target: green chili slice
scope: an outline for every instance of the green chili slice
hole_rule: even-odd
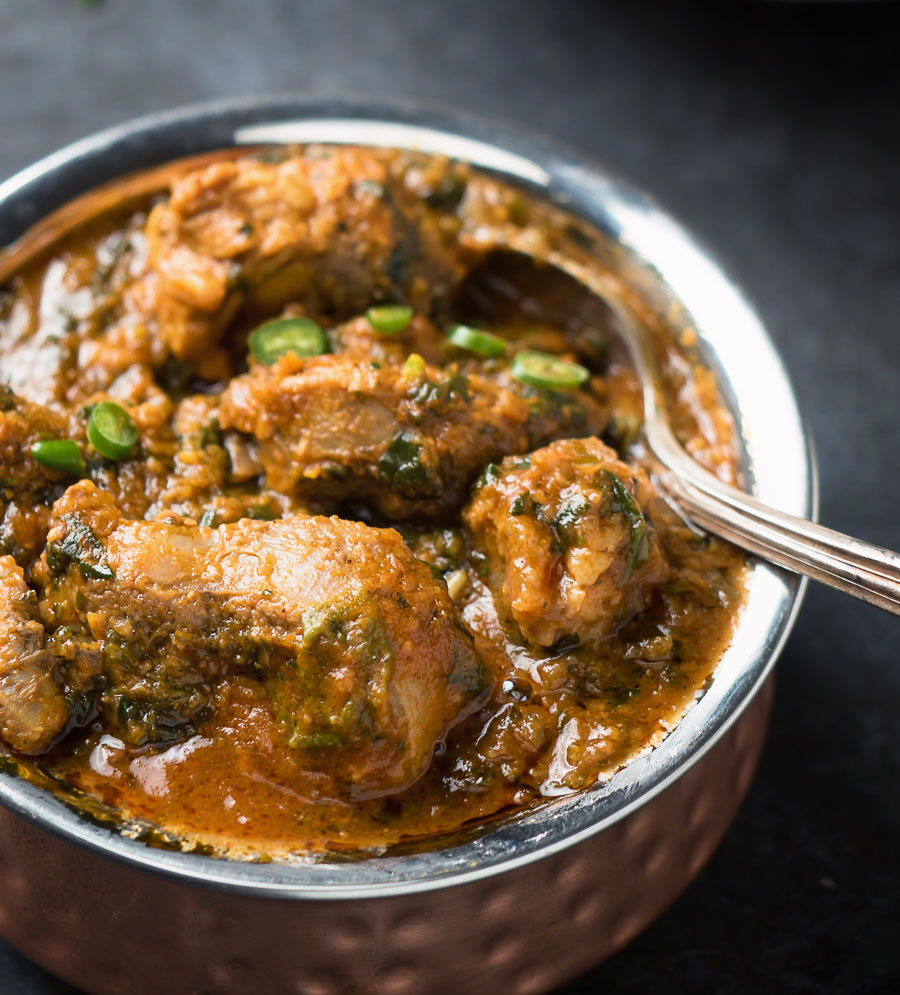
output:
[[[503,339],[491,333],[460,324],[452,326],[448,338],[451,343],[461,349],[468,351],[485,358],[499,357],[506,352],[506,344]]]
[[[67,473],[74,477],[82,477],[85,473],[85,466],[78,446],[73,440],[63,439],[46,440],[35,443],[31,448],[31,455],[39,463],[49,468]]]
[[[254,330],[249,337],[249,345],[252,355],[260,362],[266,365],[272,365],[279,358],[289,353],[295,353],[299,358],[320,355],[327,352],[329,348],[327,336],[321,327],[311,319],[303,317],[278,319],[267,322]]]
[[[370,307],[366,312],[367,319],[374,330],[381,335],[393,335],[405,331],[413,318],[413,308],[405,305],[395,304],[387,304]]]
[[[555,390],[575,389],[584,383],[589,377],[589,371],[582,366],[539,351],[523,350],[515,355],[510,371],[513,377],[527,385],[540,388]]]
[[[96,451],[108,459],[119,460],[128,455],[138,441],[138,431],[131,417],[123,407],[111,401],[103,401],[94,406],[90,415],[87,428],[88,439]]]

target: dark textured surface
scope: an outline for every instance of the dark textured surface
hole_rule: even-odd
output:
[[[289,0],[156,0],[155,4],[112,0],[93,7],[70,0],[0,0],[0,179],[72,139],[131,116],[198,99],[275,90],[413,96],[455,104],[561,137],[649,189],[713,245],[739,275],[787,360],[816,439],[820,464],[823,522],[900,549],[900,460],[896,439],[900,366],[900,103],[896,17],[888,4],[816,5],[556,2],[293,2]],[[900,622],[831,592],[812,589],[782,660],[773,729],[758,778],[742,814],[709,866],[672,910],[623,953],[567,987],[564,992],[866,993],[900,991],[900,665]],[[51,995],[72,992],[0,944],[0,992]]]

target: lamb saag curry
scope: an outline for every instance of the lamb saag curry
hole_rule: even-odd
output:
[[[7,748],[131,820],[146,820],[187,842],[242,859],[376,847],[444,832],[598,782],[663,735],[705,685],[729,640],[742,592],[742,557],[732,547],[692,530],[657,493],[641,460],[639,388],[600,321],[567,309],[566,295],[543,295],[540,266],[524,262],[520,281],[495,250],[509,240],[539,254],[550,224],[522,193],[461,164],[401,151],[310,147],[225,157],[194,168],[172,167],[169,188],[85,222],[21,268],[0,290],[0,735]],[[709,374],[660,332],[679,433],[698,457],[723,475],[731,474],[730,426]]]

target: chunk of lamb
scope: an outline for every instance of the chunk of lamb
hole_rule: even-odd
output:
[[[647,604],[654,585],[666,579],[667,571],[648,512],[657,496],[644,472],[621,461],[614,451],[595,438],[557,441],[521,460],[509,459],[487,469],[463,517],[474,544],[487,558],[489,582],[502,617],[514,623],[528,642],[547,648],[567,636],[588,644],[604,639]]]
[[[46,633],[38,618],[35,595],[25,583],[22,570],[10,556],[0,556],[0,738],[12,749],[26,755],[35,755],[45,752],[64,731],[70,714],[60,685],[57,680],[58,659],[47,645]]]
[[[300,766],[329,775],[338,794],[377,794],[398,791],[414,781],[429,764],[434,746],[450,726],[478,702],[485,680],[484,670],[442,584],[413,556],[396,531],[370,528],[358,523],[320,517],[300,517],[271,521],[244,520],[215,529],[184,522],[123,521],[110,497],[84,481],[70,488],[57,504],[45,562],[43,607],[50,625],[68,625],[85,650],[86,680],[93,661],[103,661],[108,710],[133,709],[138,730],[143,712],[158,706],[172,719],[181,701],[191,710],[194,695],[208,697],[213,683],[229,672],[256,675],[265,683],[288,747],[296,751]],[[144,722],[144,739],[154,739]]]
[[[337,354],[303,359],[288,354],[270,367],[256,364],[248,374],[233,379],[222,396],[219,412],[220,425],[254,436],[269,488],[310,500],[356,500],[393,520],[440,517],[458,509],[467,498],[469,487],[485,463],[543,444],[559,434],[582,430],[604,415],[584,391],[563,400],[521,388],[503,375],[462,374],[456,367],[437,368],[415,356],[402,365],[361,362]]]
[[[174,179],[170,197],[152,210],[146,226],[149,267],[157,282],[152,311],[162,339],[179,359],[197,362],[216,346],[226,326],[244,304],[260,314],[271,313],[289,301],[302,300],[309,309],[341,317],[355,315],[377,300],[404,300],[428,312],[433,298],[442,295],[460,276],[455,251],[439,225],[439,218],[396,180],[377,151],[339,147],[288,155],[281,163],[249,158],[217,162]]]

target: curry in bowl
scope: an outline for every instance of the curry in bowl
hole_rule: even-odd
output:
[[[0,291],[0,731],[7,748],[88,805],[100,804],[128,822],[157,825],[179,844],[242,859],[283,859],[326,851],[367,851],[440,834],[591,786],[661,739],[708,682],[728,643],[743,594],[744,558],[732,547],[691,528],[654,488],[640,443],[641,393],[631,370],[618,357],[602,309],[578,300],[577,287],[554,284],[538,264],[497,251],[512,245],[539,259],[549,245],[584,246],[580,232],[521,191],[455,161],[403,151],[311,146],[235,153],[169,169],[166,186],[91,217],[22,264]],[[678,434],[700,461],[727,478],[734,473],[731,422],[687,335],[677,342],[658,329]]]

